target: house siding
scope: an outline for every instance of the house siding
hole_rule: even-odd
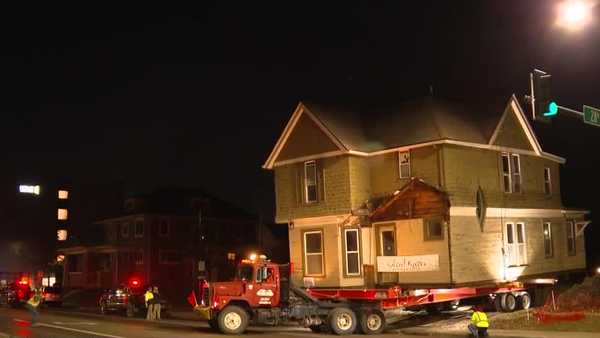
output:
[[[498,132],[494,144],[496,145],[513,148],[529,150],[533,150],[531,144],[524,133],[520,124],[511,107],[507,107],[505,113],[505,117],[498,129]]]
[[[299,119],[294,129],[290,135],[288,141],[285,146],[281,151],[278,158],[279,161],[287,160],[296,158],[306,156],[328,152],[339,150],[339,149],[331,140],[316,124],[309,116],[303,114]]]

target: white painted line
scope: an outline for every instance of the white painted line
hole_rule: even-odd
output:
[[[20,319],[16,318],[13,318],[13,321],[17,322],[26,323],[30,323],[30,321]]]
[[[58,322],[54,321],[56,322],[52,322],[52,324],[59,325],[98,325],[98,323],[92,322]]]
[[[55,325],[43,323],[40,323],[36,326],[40,326],[46,327],[75,332],[104,337],[113,338],[125,338],[125,337],[107,334],[91,331],[72,328]]]
[[[10,338],[11,337],[7,334],[0,332],[0,337]]]

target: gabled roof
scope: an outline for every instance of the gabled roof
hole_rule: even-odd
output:
[[[487,101],[480,103],[471,102],[467,105],[461,102],[429,96],[392,104],[367,106],[355,104],[335,104],[306,101],[300,102],[273,150],[262,168],[272,169],[277,160],[278,155],[283,148],[296,123],[302,114],[307,114],[340,149],[333,154],[314,154],[330,156],[346,153],[356,155],[369,156],[387,150],[405,147],[410,147],[432,143],[451,143],[475,146],[481,148],[498,148],[493,143],[500,127],[507,114],[514,113],[536,156],[544,156],[559,162],[565,162],[562,158],[543,152],[537,139],[516,97],[512,95],[508,101],[497,102]]]

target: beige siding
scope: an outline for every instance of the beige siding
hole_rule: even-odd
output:
[[[289,137],[284,147],[281,151],[276,161],[281,161],[328,152],[339,150],[339,149],[331,140],[315,123],[308,115],[302,115],[298,121],[293,131]]]
[[[476,193],[479,186],[482,188],[488,207],[527,208],[561,208],[559,176],[559,169],[557,163],[542,158],[520,154],[522,193],[504,194],[501,177],[500,158],[500,153],[496,151],[447,145],[443,148],[444,170],[444,179],[446,191],[448,192],[453,206],[474,206]],[[551,168],[552,180],[552,195],[544,195],[544,166]]]
[[[505,117],[500,126],[498,132],[496,139],[494,143],[496,145],[513,148],[529,150],[533,150],[531,145],[524,131],[511,107],[508,106]]]
[[[439,271],[411,272],[399,272],[399,284],[427,284],[450,283],[449,255],[448,244],[447,227],[444,226],[444,240],[425,240],[424,232],[423,219],[413,219],[394,222],[396,225],[396,240],[398,256],[430,255],[435,254],[439,255]]]
[[[349,176],[351,199],[351,206],[353,210],[361,206],[371,196],[370,171],[368,161],[368,159],[363,157],[357,157],[353,156],[349,158]]]
[[[301,165],[293,164],[277,167],[275,169],[276,204],[277,204],[276,215],[276,223],[287,223],[291,219],[348,213],[351,208],[350,183],[349,156],[337,156],[319,160],[320,165],[323,167],[324,189],[325,195],[324,200],[317,203],[306,204],[297,200],[296,193],[297,186],[296,171]]]
[[[475,217],[458,216],[450,219],[452,272],[454,283],[459,284],[483,281],[499,281],[513,276],[518,277],[541,275],[552,275],[556,272],[581,269],[585,267],[585,252],[583,236],[577,239],[577,250],[575,256],[569,256],[567,252],[566,222],[565,218],[544,219],[552,223],[554,255],[550,258],[545,258],[542,228],[542,218],[524,218],[486,219],[483,233]],[[504,244],[504,225],[508,222],[523,222],[525,226],[525,234],[527,253],[527,266],[515,268],[503,267],[509,265],[503,260],[502,251]]]

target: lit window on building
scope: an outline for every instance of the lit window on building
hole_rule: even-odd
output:
[[[58,211],[58,220],[67,220],[68,218],[68,210],[63,208],[59,208]]]
[[[60,199],[64,200],[68,199],[69,193],[67,190],[59,190],[58,193],[58,199]]]
[[[67,239],[68,234],[67,230],[63,229],[59,229],[61,230],[57,230],[57,240],[60,241],[66,241]]]

